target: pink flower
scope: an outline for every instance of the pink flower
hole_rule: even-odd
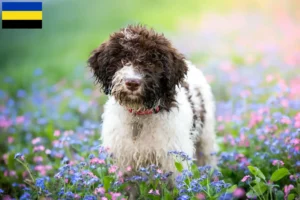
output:
[[[200,200],[205,200],[205,195],[202,193],[198,193],[197,195],[196,193],[196,198]]]
[[[15,198],[10,197],[12,196],[6,195],[4,197],[3,195],[3,200],[13,200]]]
[[[241,181],[242,182],[244,182],[251,179],[251,176],[249,175],[247,175],[243,177]]]
[[[147,193],[155,195],[160,195],[160,194],[159,190],[155,190],[155,191],[152,189]]]
[[[4,161],[6,165],[8,162],[8,154],[7,153],[3,155],[2,158]]]
[[[4,118],[1,119],[0,117],[0,127],[5,128],[7,128],[11,126],[12,124],[11,120]]]
[[[23,123],[25,119],[25,117],[23,116],[20,116],[16,117],[16,123],[19,124]]]
[[[239,198],[243,197],[245,194],[245,193],[244,189],[240,188],[236,188],[234,192],[233,191],[233,196]]]
[[[164,172],[162,170],[158,169],[157,168],[157,173],[162,174]]]
[[[285,199],[287,199],[289,193],[294,187],[294,186],[290,184],[291,185],[288,185],[284,186]]]
[[[60,136],[60,131],[59,130],[55,130],[54,132],[54,136],[56,136],[56,137]]]
[[[110,165],[109,172],[110,173],[115,173],[117,169],[117,166],[113,165],[111,167]]]
[[[7,140],[8,141],[8,145],[9,144],[13,143],[14,139],[12,136],[9,136]]]
[[[36,137],[38,138],[34,138],[32,141],[33,146],[34,145],[40,142],[41,140],[41,138],[40,137]]]
[[[35,146],[34,148],[34,152],[40,151],[44,151],[45,149],[46,148],[42,145],[38,145],[40,146]]]
[[[112,200],[117,200],[117,198],[121,196],[121,193],[114,193],[112,192],[110,193],[112,197]]]
[[[296,129],[297,128],[300,128],[300,121],[296,121],[294,125]]]
[[[102,197],[101,200],[109,200],[105,197]]]
[[[102,194],[102,196],[105,192],[105,189],[103,187],[99,187],[95,189],[94,194]]]
[[[50,149],[46,149],[45,153],[47,154],[51,154],[51,150]]]
[[[284,165],[284,162],[280,160],[273,160],[272,165],[277,166],[277,165],[282,166]]]
[[[52,168],[52,166],[50,165],[38,165],[34,167],[34,170],[38,171],[41,175],[46,175],[47,171],[51,170]]]
[[[90,160],[91,165],[92,164],[105,164],[105,161],[96,157]]]
[[[34,162],[42,162],[43,161],[43,157],[39,156],[36,156],[33,158]]]
[[[283,124],[287,124],[287,125],[291,124],[291,120],[287,117],[283,117],[281,120],[282,125]]]
[[[282,99],[284,100],[280,100],[282,101],[280,102],[282,106],[282,107],[287,108],[289,107],[289,101],[286,99]]]
[[[290,143],[295,145],[300,144],[300,139],[296,138],[294,140],[293,138],[290,142]]]
[[[129,165],[126,169],[126,171],[130,172],[132,169],[131,165],[130,167]]]
[[[266,81],[268,83],[269,83],[273,81],[274,80],[274,76],[270,74],[268,76],[267,74]]]

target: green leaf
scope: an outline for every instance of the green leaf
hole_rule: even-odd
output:
[[[265,176],[264,175],[260,170],[261,169],[256,168],[258,167],[248,166],[249,171],[254,175],[259,177],[263,179],[264,180],[265,180]]]
[[[290,174],[288,170],[285,168],[281,168],[279,169],[274,172],[273,173],[271,177],[271,181],[275,182],[276,181],[277,181]]]
[[[267,191],[268,188],[266,184],[262,182],[258,183],[253,187],[253,191],[254,189],[257,195],[258,196],[262,195],[265,191]]]
[[[101,178],[106,175],[107,175],[107,169],[103,167],[98,167],[96,170],[97,173],[100,178]]]
[[[183,167],[181,163],[176,161],[175,162],[175,166],[177,170],[177,171],[182,172],[183,171]]]
[[[232,193],[236,190],[237,186],[238,185],[232,185],[231,187],[227,189],[228,194],[229,193]]]
[[[248,198],[253,198],[257,196],[259,196],[263,194],[267,191],[268,188],[266,184],[262,182],[261,182],[257,184],[250,190],[252,191],[250,191],[246,194]]]
[[[145,182],[143,182],[138,185],[139,187],[139,188],[141,195],[147,195],[147,186]]]
[[[250,191],[246,193],[246,196],[249,198],[255,198],[257,196],[253,190],[250,190]]]
[[[111,183],[113,179],[112,177],[106,176],[103,178],[103,185],[105,190],[107,191],[110,187]]]
[[[279,191],[276,191],[275,196],[276,194],[276,199],[280,199],[278,200],[283,199],[284,199],[284,194],[281,190],[277,190]]]
[[[294,200],[295,198],[295,194],[289,194],[288,196],[288,200]]]
[[[200,178],[201,175],[196,164],[192,164],[191,166],[191,170],[195,179],[198,178]]]
[[[15,169],[14,168],[14,163],[16,162],[17,164],[18,161],[15,161],[14,156],[13,152],[12,154],[11,152],[8,157],[8,168],[11,170]],[[20,164],[19,162],[18,164]]]
[[[174,199],[171,194],[167,189],[164,189],[164,194],[163,199],[166,200],[173,200]]]
[[[255,182],[256,183],[260,183],[261,181],[262,180],[258,177],[255,177],[254,183]]]

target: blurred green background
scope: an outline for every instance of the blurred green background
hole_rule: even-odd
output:
[[[137,23],[142,23],[154,28],[158,31],[170,35],[176,32],[177,27],[180,22],[186,19],[193,19],[196,21],[201,21],[201,14],[206,12],[213,11],[218,13],[229,12],[234,9],[241,10],[265,9],[267,13],[270,5],[274,6],[271,1],[267,0],[263,1],[254,0],[241,2],[236,0],[188,0],[184,1],[180,0],[126,0],[122,1],[110,0],[51,0],[43,2],[43,29],[39,30],[0,30],[0,67],[1,73],[0,78],[11,77],[15,80],[14,84],[5,85],[1,85],[0,89],[14,91],[21,88],[25,89],[30,86],[33,75],[33,71],[37,68],[41,68],[46,75],[48,83],[54,83],[62,79],[72,79],[70,71],[79,66],[84,66],[90,52],[106,39],[110,33],[128,24]]]

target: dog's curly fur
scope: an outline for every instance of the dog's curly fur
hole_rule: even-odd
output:
[[[129,165],[135,168],[144,167],[150,164],[155,164],[167,171],[175,171],[173,159],[167,156],[168,151],[176,150],[183,151],[197,160],[198,164],[206,164],[215,165],[215,158],[211,155],[215,150],[214,112],[215,108],[211,89],[200,70],[195,67],[189,62],[173,47],[168,39],[152,30],[140,25],[131,25],[112,34],[109,39],[93,51],[88,61],[90,67],[97,81],[105,93],[110,97],[104,108],[102,136],[103,145],[109,148],[119,166],[124,169]],[[142,82],[139,90],[131,93],[127,90],[124,81],[129,72],[141,78]],[[157,114],[138,115],[128,111],[128,109],[143,110],[154,109],[158,106],[160,110]]]
[[[112,86],[112,80],[117,70],[123,67],[125,63],[131,62],[138,70],[143,72],[145,76],[144,80],[148,83],[145,84],[146,88],[141,98],[146,108],[152,108],[159,99],[162,107],[167,110],[174,106],[175,100],[175,86],[181,83],[187,71],[187,67],[184,61],[184,56],[178,52],[162,34],[157,34],[153,29],[148,30],[143,26],[129,26],[111,35],[109,40],[93,51],[92,55],[88,61],[98,82],[102,85],[103,91],[107,94],[111,94]]]

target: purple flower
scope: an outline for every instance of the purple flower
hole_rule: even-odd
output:
[[[31,199],[31,195],[27,192],[26,192],[23,194],[22,195],[20,198],[20,200],[27,200]]]
[[[185,194],[180,196],[176,199],[179,200],[189,200],[191,198],[187,195]]]
[[[16,155],[15,153],[14,159],[18,159],[22,158],[23,154],[21,153],[17,153]]]
[[[232,200],[233,199],[233,195],[230,193],[226,193],[222,194],[219,198],[219,200]]]
[[[67,191],[65,194],[66,198],[69,199],[74,199],[74,193],[70,191]]]
[[[97,197],[92,195],[88,195],[84,196],[83,200],[97,200]]]
[[[45,178],[37,178],[36,181],[35,185],[43,190],[45,189]]]
[[[169,150],[168,155],[175,155],[177,157],[182,159],[182,161],[188,160],[192,160],[185,152],[177,151],[170,151]]]

